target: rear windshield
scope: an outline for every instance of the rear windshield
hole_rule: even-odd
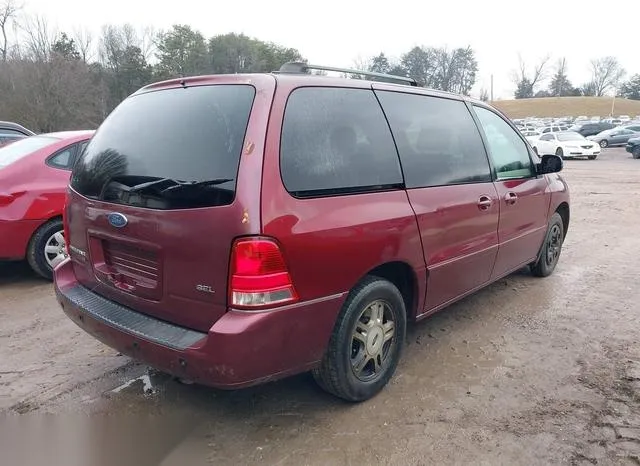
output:
[[[0,169],[13,163],[34,152],[58,141],[56,138],[43,136],[34,136],[19,140],[0,149]]]
[[[87,197],[115,203],[158,209],[173,209],[203,207],[230,204],[235,196],[236,179],[242,147],[256,89],[248,85],[214,85],[154,91],[131,97],[118,106],[100,127],[74,168],[71,184],[74,190]]]

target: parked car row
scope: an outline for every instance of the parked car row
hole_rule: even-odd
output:
[[[640,123],[624,117],[618,120],[606,119],[599,121],[593,121],[576,119],[576,123],[569,127],[559,124],[548,126],[535,126],[529,122],[519,123],[517,127],[530,143],[536,152],[543,154],[552,153],[566,158],[571,157],[585,157],[593,160],[599,155],[600,149],[613,146],[623,146],[631,139],[640,137]],[[625,124],[615,125],[626,120]]]

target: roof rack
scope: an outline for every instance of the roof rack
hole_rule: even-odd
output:
[[[367,76],[399,81],[410,84],[412,86],[418,86],[417,82],[413,78],[382,73],[344,68],[316,65],[312,65],[301,62],[287,62],[277,71],[273,72],[277,74],[305,74],[310,70],[315,70],[328,71]]]

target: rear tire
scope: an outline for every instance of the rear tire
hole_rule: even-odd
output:
[[[340,313],[331,336],[327,351],[319,367],[313,370],[313,375],[319,386],[327,392],[351,402],[363,401],[371,398],[383,389],[393,375],[399,362],[404,344],[406,331],[406,311],[402,295],[392,283],[379,277],[368,276],[351,291]]]
[[[563,149],[559,147],[559,149],[558,147],[555,154],[561,158],[564,158],[563,151]]]
[[[63,239],[61,244],[60,238],[64,239],[64,229],[62,219],[53,219],[40,227],[31,238],[27,250],[27,260],[31,268],[39,275],[48,280],[52,280],[54,266],[66,256],[65,245]]]
[[[553,214],[550,220],[547,233],[545,237],[539,257],[536,263],[530,265],[531,270],[533,275],[539,277],[546,277],[552,274],[559,260],[560,255],[564,238],[564,225],[561,217],[557,212]]]

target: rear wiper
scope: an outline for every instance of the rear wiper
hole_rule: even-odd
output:
[[[231,178],[220,178],[216,179],[206,180],[201,181],[179,182],[162,190],[161,193],[171,192],[178,189],[191,187],[192,188],[199,188],[204,187],[215,186],[229,182],[234,180]]]
[[[227,178],[223,178],[200,181],[182,181],[169,178],[161,178],[159,179],[142,183],[122,189],[129,193],[139,193],[153,187],[160,185],[168,184],[169,186],[159,191],[162,193],[170,191],[174,189],[186,186],[192,187],[205,186],[213,186],[225,183],[234,180]]]

